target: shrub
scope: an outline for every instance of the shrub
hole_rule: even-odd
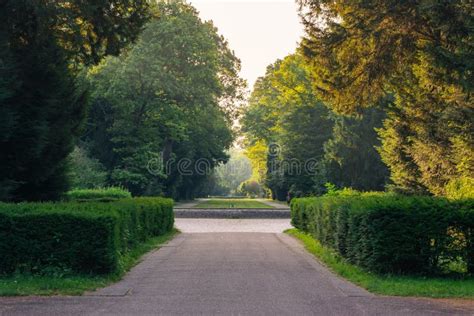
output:
[[[171,230],[174,222],[172,200],[159,198],[136,198],[107,203],[86,202],[82,203],[73,202],[65,203],[28,203],[12,204],[0,203],[0,273],[7,274],[15,272],[25,272],[39,273],[56,268],[81,273],[103,274],[119,271],[121,267],[121,259],[123,255],[151,237],[160,235]]]
[[[256,181],[252,180],[247,180],[249,181],[242,182],[239,187],[239,193],[243,194],[244,196],[251,197],[260,197],[265,196],[265,192],[261,185]]]
[[[292,222],[294,226],[309,233],[323,244],[332,248],[349,261],[374,272],[389,273],[420,273],[425,274],[441,272],[449,263],[461,261],[469,273],[474,272],[474,200],[449,201],[443,198],[421,197],[409,197],[392,194],[364,193],[359,195],[339,196],[326,196],[315,198],[294,199],[291,204]]]
[[[76,146],[73,151],[69,156],[71,169],[70,174],[72,188],[79,189],[85,189],[102,187],[105,185],[107,177],[107,172],[104,166],[96,159],[89,156],[87,150],[82,147]]]
[[[89,189],[78,189],[72,190],[66,193],[66,199],[72,201],[113,201],[119,199],[130,198],[131,194],[128,190],[120,187],[105,187],[107,188]]]

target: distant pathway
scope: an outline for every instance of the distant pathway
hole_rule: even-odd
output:
[[[237,233],[235,232],[244,233],[252,232],[271,233],[280,233],[288,229],[293,228],[290,223],[290,219],[228,219],[206,218],[177,218],[175,221],[176,226],[182,233],[223,233],[228,232]]]
[[[46,297],[0,298],[0,315],[187,315],[191,314],[262,315],[473,315],[474,309],[466,305],[457,308],[435,300],[375,296],[360,288],[335,276],[308,254],[295,239],[281,233],[281,229],[289,226],[289,220],[231,220],[177,219],[177,226],[185,231],[161,249],[150,254],[121,281],[111,286],[82,297]],[[257,231],[259,226],[266,227],[269,233],[247,232],[249,227]],[[205,226],[210,231],[221,232],[206,232]]]

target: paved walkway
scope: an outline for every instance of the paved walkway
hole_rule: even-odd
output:
[[[296,240],[278,232],[282,220],[266,220],[271,233],[239,232],[226,232],[245,222],[248,227],[250,220],[222,220],[206,223],[202,220],[178,219],[176,224],[185,231],[164,247],[150,254],[121,281],[111,286],[82,297],[48,297],[0,298],[0,315],[183,315],[195,314],[278,315],[473,315],[474,309],[468,310],[466,306],[457,308],[434,300],[385,297],[375,296],[335,276],[308,254]],[[221,232],[201,233],[194,232],[203,225],[213,231],[219,226]],[[263,223],[255,222],[254,228]]]

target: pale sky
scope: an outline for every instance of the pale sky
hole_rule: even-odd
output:
[[[197,8],[203,20],[212,20],[219,31],[228,41],[231,49],[235,51],[236,56],[241,59],[242,65],[241,76],[248,81],[249,88],[252,88],[256,79],[265,74],[266,66],[272,63],[277,59],[294,52],[303,34],[303,29],[297,11],[297,6],[293,0],[258,0],[254,1],[246,0],[188,0],[191,4]]]

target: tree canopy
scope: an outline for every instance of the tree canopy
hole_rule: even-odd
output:
[[[242,130],[245,136],[248,156],[252,162],[254,173],[252,179],[264,184],[271,190],[273,197],[282,200],[286,198],[287,191],[294,195],[318,194],[324,192],[326,183],[331,182],[340,187],[349,186],[357,189],[368,190],[383,189],[386,183],[387,171],[375,147],[379,144],[374,128],[381,127],[384,114],[382,109],[369,111],[362,117],[344,117],[333,113],[320,99],[314,87],[311,69],[300,54],[293,54],[269,66],[265,76],[257,80],[242,120]]]
[[[254,87],[249,104],[242,120],[243,130],[247,137],[248,151],[253,152],[252,146],[258,147],[264,144],[268,149],[265,167],[260,163],[260,168],[264,168],[266,173],[264,181],[271,191],[275,198],[284,199],[288,190],[310,192],[312,186],[311,173],[303,172],[304,164],[309,159],[320,159],[323,155],[323,144],[329,137],[332,124],[328,117],[329,111],[314,95],[308,70],[299,55],[291,55],[268,67],[266,75],[258,79]]]
[[[310,65],[317,95],[338,113],[354,113],[379,103],[381,99],[391,95],[396,99],[393,105],[389,107],[384,125],[380,131],[382,146],[380,150],[383,160],[390,169],[394,188],[409,193],[429,193],[444,196],[446,187],[452,180],[473,184],[474,163],[473,124],[473,103],[472,98],[474,75],[473,7],[469,1],[404,1],[386,0],[354,1],[300,0],[300,11],[306,27],[306,34],[300,49]]]
[[[68,166],[67,157],[73,149],[75,139],[80,133],[81,124],[85,116],[86,92],[77,85],[76,74],[83,66],[97,63],[106,55],[119,53],[121,49],[134,40],[148,17],[148,5],[146,0],[84,1],[59,1],[7,0],[0,3],[0,120],[0,200],[46,200],[59,198],[69,186],[67,172]]]
[[[227,152],[233,142],[232,120],[235,116],[245,83],[238,76],[240,62],[229,49],[224,38],[218,35],[216,29],[211,22],[202,22],[192,6],[179,2],[170,4],[160,3],[152,19],[146,26],[137,43],[121,56],[108,58],[105,62],[89,71],[88,80],[93,90],[93,101],[87,131],[83,139],[91,148],[91,154],[96,157],[107,167],[111,184],[124,185],[134,194],[147,195],[165,194],[177,198],[192,198],[202,185],[212,169],[228,159]],[[163,167],[150,171],[150,164],[154,161],[162,161]],[[182,161],[189,161],[189,165],[184,171]],[[206,173],[200,171],[197,164],[206,169]]]
[[[247,83],[239,77],[240,62],[211,21],[201,21],[195,8],[183,1],[113,0],[80,1],[6,0],[0,3],[0,201],[58,200],[69,187],[123,186],[136,195],[164,195],[179,199],[187,199],[212,192],[237,192],[237,187],[251,195],[261,195],[270,190],[273,198],[284,199],[289,191],[294,196],[324,193],[327,187],[349,187],[360,190],[388,189],[407,194],[426,194],[451,197],[470,196],[474,193],[474,101],[474,10],[471,2],[463,0],[441,1],[435,0],[413,1],[379,0],[357,1],[327,0],[296,0],[306,33],[296,52],[268,66],[265,75],[258,79],[248,100],[244,90]],[[250,176],[246,158],[233,159],[227,167],[230,149],[240,130],[252,170]],[[225,169],[245,160],[241,174]]]

